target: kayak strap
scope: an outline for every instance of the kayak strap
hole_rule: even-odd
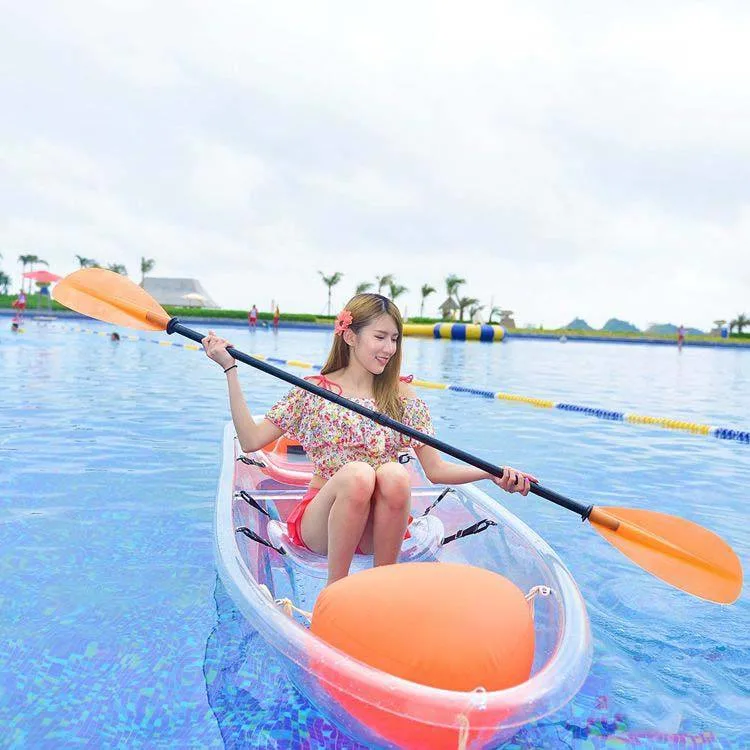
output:
[[[270,518],[270,513],[257,502],[246,490],[241,490],[235,495],[238,496],[254,508],[265,515]]]
[[[446,487],[427,509],[423,512],[422,516],[426,516],[438,505],[449,492],[453,492],[455,491],[453,487]]]
[[[475,534],[480,533],[493,526],[497,526],[497,522],[489,519],[483,519],[463,529],[460,529],[453,534],[445,537],[442,543],[443,546],[457,539]]]
[[[238,456],[236,460],[241,462],[247,465],[255,466],[261,468],[265,468],[266,464],[261,461],[256,460],[249,457],[243,454]]]
[[[287,555],[286,551],[281,547],[277,547],[269,541],[263,538],[247,527],[239,527],[235,529],[235,533],[241,533],[250,539],[258,543],[273,549],[282,555]]]

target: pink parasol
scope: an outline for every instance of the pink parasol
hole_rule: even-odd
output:
[[[62,277],[45,270],[38,270],[40,271],[25,272],[22,277],[34,280],[41,283],[53,283],[59,281]]]

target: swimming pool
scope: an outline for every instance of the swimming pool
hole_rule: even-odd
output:
[[[0,328],[0,581],[0,639],[10,647],[0,651],[0,721],[8,747],[109,746],[113,747],[354,748],[287,685],[271,653],[248,627],[216,580],[211,527],[222,427],[228,416],[224,379],[217,367],[193,350],[63,331],[55,326],[29,323],[21,336]],[[504,495],[501,500],[554,547],[576,578],[588,604],[595,647],[592,673],[574,702],[539,725],[521,731],[509,747],[642,745],[659,748],[700,742],[703,747],[741,747],[750,744],[747,666],[750,661],[750,607],[747,593],[729,609],[696,601],[641,572],[572,515],[539,499]],[[748,567],[750,532],[746,525],[750,453],[748,445],[442,391],[419,390],[432,409],[438,435],[472,453],[534,472],[547,486],[577,499],[606,504],[647,507],[690,518],[724,535]],[[406,339],[404,369],[426,379],[747,429],[750,421],[750,356],[747,352],[592,344],[511,340],[502,345]],[[236,329],[230,338],[244,352],[319,362],[327,351],[330,333]],[[285,383],[243,367],[242,376],[251,408],[259,411],[287,390]],[[487,482],[483,489],[498,499],[503,494]],[[86,327],[107,332],[111,327],[86,322]]]

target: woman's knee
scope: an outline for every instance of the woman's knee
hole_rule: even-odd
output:
[[[344,487],[346,492],[356,499],[360,499],[369,503],[371,497],[375,488],[376,479],[375,470],[365,462],[352,462],[347,464],[339,470],[338,474]]]
[[[409,503],[411,482],[407,469],[401,464],[392,462],[380,466],[375,474],[375,487],[378,498],[384,498],[391,507],[402,507]]]

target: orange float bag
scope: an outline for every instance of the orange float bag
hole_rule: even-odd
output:
[[[370,569],[347,577],[324,589],[314,607],[311,630],[323,640],[354,658],[391,675],[420,684],[451,691],[500,690],[520,684],[529,678],[534,656],[534,634],[532,613],[523,592],[507,579],[486,569],[455,563],[406,563]],[[330,686],[327,664],[311,664],[338,703],[383,738],[405,748],[456,748],[460,729],[422,725],[376,707],[382,702],[373,687],[373,695],[348,695]],[[475,740],[480,732],[468,730],[467,742]],[[470,712],[464,718],[467,728],[472,724]]]

